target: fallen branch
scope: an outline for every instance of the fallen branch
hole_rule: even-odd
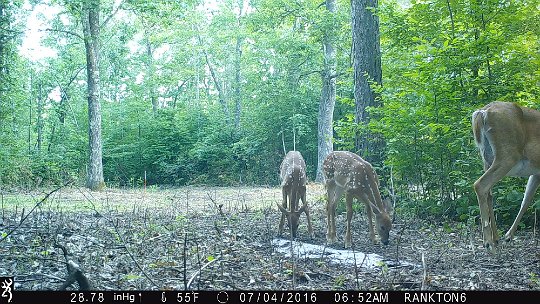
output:
[[[81,270],[78,264],[77,264],[71,260],[68,260],[68,253],[66,248],[62,245],[55,242],[54,246],[61,249],[63,253],[65,259],[67,263],[68,276],[65,280],[63,284],[59,288],[59,290],[66,290],[66,288],[76,282],[77,282],[79,286],[79,290],[92,290],[92,285],[88,279]]]
[[[68,269],[69,275],[65,282],[59,287],[59,290],[66,290],[66,288],[75,282],[77,282],[79,286],[79,290],[90,290],[92,289],[90,281],[89,281],[80,269],[78,265],[74,262],[72,260],[68,261]]]

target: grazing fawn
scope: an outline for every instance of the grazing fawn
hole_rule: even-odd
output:
[[[287,218],[290,231],[292,237],[296,237],[299,224],[300,215],[304,212],[306,213],[309,233],[312,239],[314,235],[311,224],[311,220],[306,199],[306,189],[307,179],[305,162],[300,152],[296,151],[289,151],[286,155],[280,166],[280,175],[283,199],[282,204],[277,207],[283,212],[279,226],[279,234],[281,235],[283,231],[284,219]],[[298,208],[298,204],[301,198],[303,205],[299,210]]]
[[[375,215],[375,227],[382,243],[386,245],[389,239],[389,235],[392,225],[392,221],[389,214],[390,208],[390,204],[381,200],[379,189],[379,181],[376,173],[370,164],[359,156],[351,152],[341,151],[334,151],[328,155],[323,163],[323,171],[325,178],[325,185],[327,193],[327,240],[330,244],[336,241],[335,211],[341,196],[345,193],[346,197],[347,213],[347,218],[345,240],[345,248],[351,247],[352,239],[350,230],[353,210],[352,209],[352,201],[354,197],[360,201],[364,202],[368,221],[368,227],[371,241],[376,242],[375,233],[373,227],[372,220],[373,212]]]

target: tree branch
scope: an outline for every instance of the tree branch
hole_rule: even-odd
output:
[[[39,31],[54,32],[64,33],[73,36],[82,40],[84,40],[84,38],[82,36],[75,32],[71,31],[56,29],[44,29]]]
[[[112,12],[111,13],[100,26],[99,25],[100,30],[106,26],[109,21],[110,21],[123,5],[124,3],[124,1],[121,1],[117,8]]]

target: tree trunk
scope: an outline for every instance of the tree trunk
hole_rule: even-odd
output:
[[[235,115],[234,126],[237,133],[240,127],[241,107],[241,60],[242,52],[241,48],[243,40],[242,37],[237,37],[235,55],[235,90],[234,94],[235,102]]]
[[[101,124],[101,111],[99,97],[100,90],[99,81],[99,73],[98,64],[99,56],[98,52],[99,48],[99,0],[86,2],[82,15],[82,22],[83,26],[86,55],[87,79],[87,87],[89,131],[89,160],[86,186],[93,191],[99,191],[105,186],[103,176],[102,153]]]
[[[242,53],[243,35],[240,31],[242,27],[242,19],[244,11],[244,0],[238,0],[237,2],[238,6],[237,25],[239,32],[236,38],[235,59],[234,65],[235,73],[235,89],[234,93],[235,105],[235,115],[234,124],[235,130],[238,134],[240,126],[241,108],[241,63]]]
[[[147,73],[148,73],[147,77],[148,85],[147,87],[150,100],[152,105],[152,109],[154,114],[156,113],[159,107],[157,98],[155,92],[154,87],[154,83],[153,79],[155,75],[155,71],[154,66],[152,54],[152,46],[150,42],[149,37],[150,33],[145,29],[145,37],[146,53],[147,57],[146,61]]]
[[[37,106],[37,153],[39,154],[41,153],[43,138],[43,128],[44,124],[43,119],[43,98],[42,83],[39,83],[38,87]]]
[[[336,98],[336,52],[333,39],[334,35],[334,29],[329,29],[324,35],[323,41],[324,61],[324,71],[322,77],[322,85],[321,98],[319,106],[318,121],[318,162],[315,182],[323,182],[324,178],[322,168],[324,160],[333,150],[333,115]],[[331,14],[335,14],[337,10],[337,4],[336,0],[326,0],[326,8]]]
[[[217,91],[218,91],[218,99],[220,104],[222,105],[225,116],[225,124],[226,126],[230,126],[230,113],[227,101],[225,98],[225,93],[224,93],[213,67],[210,62],[209,59],[208,53],[204,49],[204,53],[206,61],[208,67],[213,81]]]
[[[375,93],[370,86],[370,81],[380,85],[382,82],[381,58],[380,49],[379,21],[374,12],[378,5],[378,0],[352,0],[352,33],[353,55],[354,83],[355,117],[355,122],[359,127],[361,132],[357,131],[355,138],[355,148],[360,154],[365,156],[369,155],[371,159],[375,161],[380,160],[378,156],[382,147],[382,140],[373,138],[369,133],[367,129],[370,118],[366,108],[379,105],[380,103]]]

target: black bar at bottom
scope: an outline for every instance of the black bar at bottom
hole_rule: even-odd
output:
[[[540,296],[540,290],[534,291],[267,291],[230,291],[226,290],[222,291],[83,291],[12,291],[11,303],[17,304],[36,303],[53,303],[118,304],[137,303],[141,304],[178,303],[224,304],[229,303],[239,304],[264,303],[309,303],[313,304],[320,303],[399,303],[483,303],[494,300],[512,303],[538,303]],[[8,302],[8,294],[3,293],[0,299],[0,304]]]

